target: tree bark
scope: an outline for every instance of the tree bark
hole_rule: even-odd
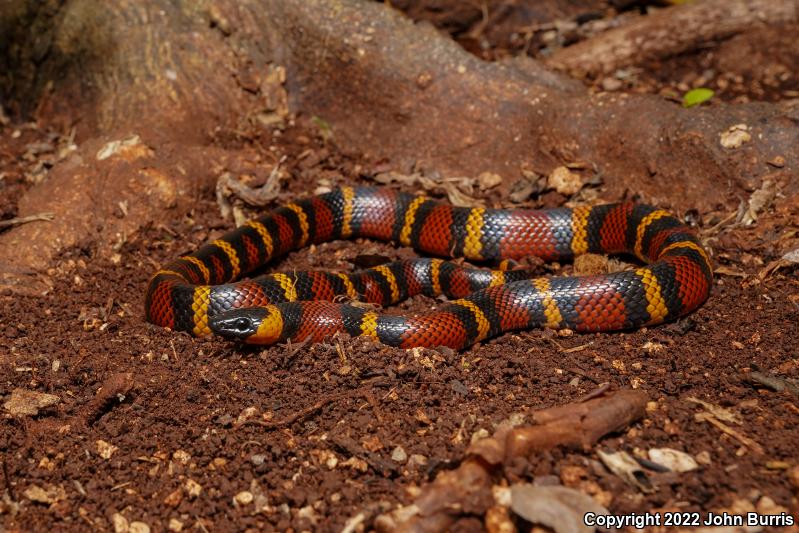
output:
[[[546,61],[547,65],[580,76],[594,76],[650,60],[673,56],[712,41],[728,38],[757,24],[777,25],[796,22],[799,18],[799,0],[776,1],[772,0],[700,0],[668,8],[638,19],[627,25],[607,31],[593,38],[559,50]]]

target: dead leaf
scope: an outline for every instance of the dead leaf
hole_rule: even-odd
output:
[[[742,216],[740,221],[743,226],[748,226],[757,221],[759,215],[771,205],[776,196],[777,190],[776,182],[772,179],[766,179],[764,178],[760,188],[754,191],[751,195],[747,207]]]
[[[584,517],[588,512],[597,515],[606,515],[610,512],[586,494],[570,488],[558,486],[536,486],[529,484],[516,484],[511,487],[511,503],[510,507],[515,513],[531,523],[542,525],[549,527],[557,533],[592,533],[595,528],[584,523]]]
[[[609,272],[609,260],[607,256],[597,254],[588,253],[576,256],[573,263],[574,273],[576,275],[589,275],[600,274]]]
[[[694,470],[698,468],[698,463],[692,456],[684,452],[668,448],[653,448],[648,451],[649,459],[654,462],[665,467],[674,472],[686,472]]]
[[[377,182],[383,184],[399,183],[408,186],[421,186],[424,191],[430,192],[443,191],[447,196],[449,202],[456,206],[464,207],[483,206],[484,202],[473,196],[476,182],[474,178],[463,177],[433,178],[425,176],[418,172],[408,175],[390,171],[378,174],[373,179]]]
[[[10,414],[18,416],[25,415],[36,416],[39,412],[39,410],[56,404],[60,402],[60,398],[54,395],[18,388],[13,390],[8,400],[4,403],[4,407]]]
[[[741,270],[735,268],[723,266],[719,266],[714,269],[715,274],[728,276],[746,278],[746,273]]]
[[[655,490],[651,482],[637,461],[630,455],[624,451],[616,452],[604,452],[598,449],[597,453],[603,464],[615,474],[629,484],[637,488],[645,493],[651,493]]]
[[[144,144],[139,136],[134,134],[126,139],[111,141],[103,145],[96,155],[98,161],[104,160],[116,155],[120,156],[129,161],[144,157],[150,157],[154,154],[153,150]]]
[[[216,190],[217,203],[224,218],[228,218],[233,211],[232,204],[229,198],[239,198],[245,205],[256,207],[262,207],[277,199],[281,187],[280,183],[285,174],[281,168],[281,164],[285,161],[285,157],[279,160],[272,169],[264,185],[257,187],[251,187],[240,180],[234,179],[228,171],[224,173],[217,179]]]
[[[770,262],[767,266],[762,269],[758,275],[758,277],[761,281],[781,268],[799,264],[799,248],[798,248],[785,253],[780,259]]]

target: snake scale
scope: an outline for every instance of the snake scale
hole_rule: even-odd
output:
[[[586,332],[628,329],[670,321],[699,307],[708,297],[713,279],[710,258],[692,229],[664,209],[628,202],[585,207],[536,210],[455,207],[429,198],[378,187],[342,187],[327,193],[284,205],[165,265],[150,280],[144,305],[148,322],[200,336],[212,333],[253,344],[269,344],[289,340],[321,340],[339,331],[373,337],[385,344],[398,347],[443,346],[460,349],[507,331],[537,327],[566,328]],[[463,257],[472,261],[514,259],[532,255],[548,260],[565,260],[584,253],[633,254],[647,264],[636,269],[598,275],[531,279],[526,271],[471,269],[442,259],[418,259],[395,262],[355,273],[302,272],[273,274],[236,282],[239,277],[289,252],[314,243],[362,237],[394,242],[437,257]],[[337,302],[341,297],[384,305],[395,303],[415,294],[445,295],[453,299],[424,314],[409,316],[383,314],[362,305]]]

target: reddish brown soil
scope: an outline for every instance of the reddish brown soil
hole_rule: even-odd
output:
[[[799,244],[799,197],[781,197],[749,228],[730,225],[728,217],[737,207],[697,215],[723,274],[718,276],[710,300],[694,314],[674,324],[626,333],[562,336],[544,330],[510,334],[464,351],[391,349],[363,339],[333,338],[328,343],[302,347],[244,348],[214,339],[196,339],[145,324],[142,316],[143,294],[149,276],[160,264],[199,245],[230,227],[209,192],[189,218],[177,219],[165,212],[163,224],[129,237],[112,261],[95,260],[88,251],[75,249],[48,272],[52,289],[34,298],[0,294],[0,402],[16,387],[56,395],[61,402],[35,416],[15,417],[3,411],[0,427],[0,530],[113,530],[115,513],[159,531],[177,523],[203,532],[256,529],[340,531],[346,520],[363,512],[367,528],[376,514],[410,501],[406,488],[422,484],[460,459],[474,432],[488,430],[513,414],[576,400],[603,383],[646,390],[652,401],[645,420],[600,442],[599,448],[635,452],[667,446],[703,459],[698,470],[681,474],[651,474],[656,492],[643,494],[600,466],[595,453],[555,452],[516,462],[502,473],[509,482],[550,476],[590,494],[617,513],[658,509],[768,511],[781,506],[797,513],[799,492],[799,397],[787,390],[778,393],[748,379],[758,369],[794,384],[799,380],[799,282],[795,266],[759,278],[765,266]],[[307,122],[281,136],[246,139],[254,150],[266,152],[273,146],[289,157],[282,201],[313,191],[323,179],[339,184],[364,181],[358,175],[371,165],[324,143]],[[0,215],[14,216],[16,199],[30,185],[23,156],[29,143],[47,141],[48,133],[25,129],[20,141],[9,126],[0,131]],[[335,242],[293,253],[274,269],[349,268],[358,254],[407,255],[411,252],[372,242]],[[704,411],[690,397],[720,406],[739,416],[740,423],[727,423],[746,443],[694,417]],[[420,297],[398,307],[405,312],[422,311],[437,302]],[[33,487],[56,491],[49,503],[38,503],[29,496]],[[276,422],[298,418],[275,429],[238,420]],[[100,455],[101,440],[117,448],[107,459]],[[392,461],[395,448],[401,447],[410,460]],[[122,394],[106,396],[114,381]],[[247,490],[255,501],[234,499]]]

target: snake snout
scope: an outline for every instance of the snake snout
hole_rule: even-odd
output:
[[[209,327],[214,334],[230,339],[245,341],[257,332],[260,325],[265,315],[265,313],[257,308],[245,308],[226,311],[210,318]]]

